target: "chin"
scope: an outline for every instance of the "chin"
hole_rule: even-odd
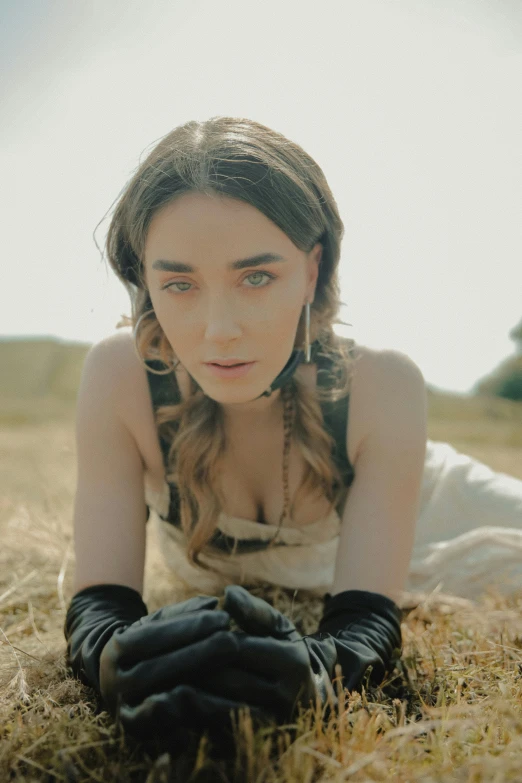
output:
[[[268,398],[259,397],[270,386],[270,381],[267,381],[266,385],[256,389],[251,387],[248,389],[245,383],[242,388],[232,389],[226,389],[220,388],[218,391],[218,383],[211,387],[207,382],[205,385],[199,383],[205,395],[222,405],[239,408],[244,405],[246,406],[255,403],[268,402]]]

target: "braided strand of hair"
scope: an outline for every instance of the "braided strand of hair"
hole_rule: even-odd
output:
[[[289,479],[289,457],[291,445],[291,439],[295,416],[295,384],[292,378],[289,383],[285,384],[281,389],[281,395],[283,402],[283,415],[284,437],[282,468],[283,489],[284,497],[283,507],[275,536],[270,541],[269,546],[272,546],[277,538],[284,520],[288,516],[290,504]]]

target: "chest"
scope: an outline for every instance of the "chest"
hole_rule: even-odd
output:
[[[281,431],[280,437],[271,437],[266,433],[258,433],[258,437],[252,437],[247,442],[232,444],[225,456],[220,481],[220,487],[226,502],[224,512],[232,516],[277,526],[284,506],[283,463],[283,435]],[[292,510],[292,519],[285,520],[285,526],[300,526],[309,524],[328,514],[330,510],[329,501],[323,493],[301,492],[301,498],[296,498],[296,492],[302,481],[306,467],[305,460],[296,443],[291,442],[288,458],[288,483],[290,503],[296,501],[295,506]]]

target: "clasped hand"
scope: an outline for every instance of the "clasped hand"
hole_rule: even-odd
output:
[[[113,716],[118,716],[126,731],[143,740],[167,734],[172,738],[186,743],[187,731],[206,731],[219,739],[230,732],[230,711],[248,705],[253,718],[263,722],[268,718],[280,722],[291,719],[297,705],[314,703],[317,695],[325,702],[325,673],[290,620],[263,600],[251,595],[241,585],[226,586],[223,610],[217,609],[218,597],[199,596],[180,603],[168,605],[113,634],[104,648],[100,660],[100,691],[106,705]],[[242,630],[229,630],[232,617]]]

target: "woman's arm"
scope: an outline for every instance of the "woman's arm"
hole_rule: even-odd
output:
[[[77,484],[74,508],[74,537],[76,561],[74,592],[95,584],[110,583],[128,586],[142,594],[144,573],[147,509],[144,496],[144,465],[135,440],[124,422],[120,413],[125,396],[134,393],[126,380],[125,363],[121,361],[120,343],[107,337],[91,348],[85,360],[77,401],[76,419],[77,467]]]
[[[409,357],[396,350],[374,351],[358,364],[355,407],[364,419],[364,436],[354,465],[355,475],[344,510],[335,566],[335,575],[331,591],[332,595],[348,590],[360,590],[381,594],[397,603],[401,601],[411,559],[420,504],[427,440],[427,395],[422,372]]]

